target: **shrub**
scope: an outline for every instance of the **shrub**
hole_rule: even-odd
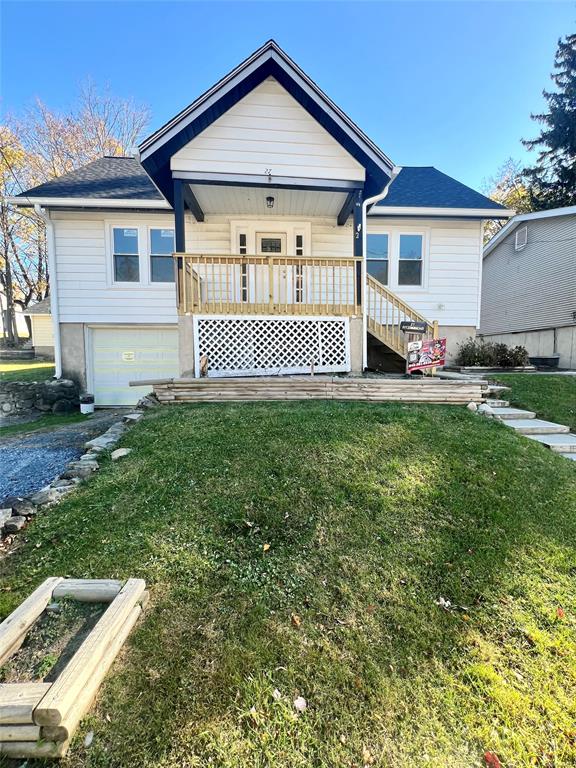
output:
[[[481,338],[470,337],[459,345],[456,360],[457,364],[463,366],[500,367],[511,367],[528,365],[528,352],[524,347],[518,346],[512,348],[505,344],[489,342]]]

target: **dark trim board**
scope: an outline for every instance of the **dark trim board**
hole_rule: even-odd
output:
[[[194,216],[198,222],[203,222],[205,218],[204,213],[200,205],[189,184],[183,183],[182,186],[184,201],[186,206]]]
[[[264,175],[260,176],[254,175],[230,175],[214,173],[201,173],[177,171],[172,171],[172,179],[185,181],[192,185],[239,186],[284,189],[295,189],[337,192],[344,192],[363,189],[364,183],[360,181],[333,179],[320,179],[274,176],[268,177]]]
[[[356,196],[355,192],[350,192],[347,197],[337,217],[337,223],[339,227],[345,225],[349,217],[352,213],[354,207]]]

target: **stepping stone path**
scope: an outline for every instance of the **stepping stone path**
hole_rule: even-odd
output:
[[[498,399],[487,399],[486,403],[490,408],[488,415],[503,422],[518,433],[538,442],[544,445],[553,451],[570,460],[576,461],[576,435],[572,434],[568,426],[562,425],[536,418],[536,414],[530,411],[509,407],[509,402]],[[506,388],[490,387],[492,393],[499,394]]]

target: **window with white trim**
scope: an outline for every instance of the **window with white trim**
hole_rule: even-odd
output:
[[[423,277],[423,261],[424,239],[422,234],[399,234],[398,261],[398,286],[421,286]]]
[[[368,273],[384,285],[388,285],[389,253],[389,234],[367,234],[367,250],[366,259]]]
[[[519,251],[523,249],[527,244],[527,225],[518,229],[515,234],[515,251]]]
[[[139,282],[140,278],[139,255],[139,232],[137,227],[113,227],[113,273],[115,282]]]
[[[175,247],[174,229],[152,228],[149,230],[150,244],[149,242],[150,255],[150,278],[151,282],[174,282],[174,262],[172,254],[174,253]]]

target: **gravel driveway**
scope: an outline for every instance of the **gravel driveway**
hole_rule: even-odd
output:
[[[2,439],[0,445],[0,501],[7,496],[28,496],[46,485],[64,470],[67,463],[84,453],[84,442],[102,433],[113,423],[119,420],[125,411],[97,411],[97,412],[85,421],[52,429],[20,434]]]

